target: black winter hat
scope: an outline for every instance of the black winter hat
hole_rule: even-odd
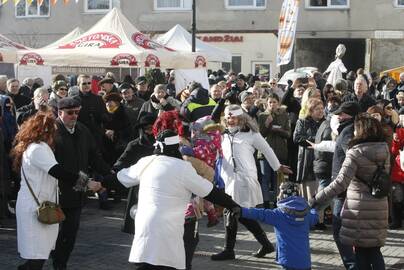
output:
[[[353,117],[355,117],[360,111],[360,107],[358,103],[357,102],[349,101],[350,102],[345,102],[341,104],[341,105],[334,113],[334,115],[338,115],[342,113],[345,113]]]
[[[136,128],[140,128],[149,125],[153,125],[157,118],[157,117],[154,113],[144,112],[139,117],[139,119],[136,125]]]

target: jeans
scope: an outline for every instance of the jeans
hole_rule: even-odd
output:
[[[355,255],[353,251],[353,247],[345,244],[341,243],[339,235],[342,223],[341,224],[341,219],[340,215],[345,199],[343,198],[338,198],[338,197],[334,199],[333,212],[333,236],[338,249],[342,260],[344,265],[347,270],[358,270],[355,263]]]
[[[355,249],[357,266],[359,270],[385,270],[385,264],[384,259],[379,247],[366,248],[356,247]]]
[[[319,219],[319,223],[324,223],[324,210],[330,205],[330,201],[328,201],[322,205],[318,210]],[[331,183],[331,179],[317,178],[316,181],[319,182],[318,191],[319,192],[329,185]]]
[[[265,201],[276,202],[277,192],[278,187],[277,186],[277,173],[273,170],[265,158],[264,160],[260,160],[261,174],[262,174],[261,181],[261,188],[263,196],[263,200]]]

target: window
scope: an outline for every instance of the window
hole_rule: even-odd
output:
[[[306,0],[306,7],[311,8],[341,8],[346,9],[344,8],[349,8],[349,0]]]
[[[270,63],[266,62],[252,62],[252,73],[257,76],[264,76],[269,79],[271,72],[271,67]]]
[[[37,1],[38,0],[33,0],[30,6],[27,1],[21,1],[17,4],[15,8],[16,10],[16,17],[48,17],[50,14],[50,9],[49,0],[44,0],[41,6],[38,6]]]
[[[240,71],[241,73],[241,56],[232,56],[232,62],[230,63],[222,63],[222,69],[228,72],[229,70],[234,71],[237,75]]]
[[[265,9],[266,7],[266,0],[225,0],[226,2],[225,4],[227,9]]]
[[[160,11],[166,11],[191,10],[192,8],[192,0],[154,0],[154,9]]]
[[[404,0],[396,0],[396,6],[399,7],[403,7],[404,9]]]
[[[85,12],[94,13],[98,13],[107,12],[112,9],[112,0],[86,0],[84,1],[85,5]]]

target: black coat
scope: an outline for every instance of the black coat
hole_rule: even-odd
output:
[[[347,152],[350,140],[353,138],[354,128],[354,121],[352,118],[341,123],[339,129],[338,128],[339,134],[336,139],[336,143],[335,150],[333,155],[332,172],[332,180],[334,180],[338,174],[341,168],[346,156],[346,152]]]
[[[295,130],[293,135],[293,139],[294,143],[299,145],[298,160],[296,181],[300,183],[307,181],[314,181],[313,160],[314,162],[314,150],[307,147],[310,145],[305,141],[307,140],[312,142],[316,140],[315,139],[317,131],[323,120],[318,122],[314,120],[310,117],[304,119],[298,119]]]
[[[127,168],[135,164],[140,158],[147,156],[152,155],[154,150],[153,141],[146,140],[144,136],[140,135],[138,138],[130,142],[127,146],[124,152],[118,159],[113,166],[114,171],[118,171],[124,168]],[[134,234],[134,221],[130,215],[130,210],[134,204],[136,204],[138,200],[138,186],[130,188],[127,201],[124,219],[124,223],[122,229],[122,231],[130,234]]]
[[[105,175],[109,174],[110,170],[108,165],[103,160],[95,142],[93,137],[87,127],[79,122],[76,124],[74,133],[70,134],[67,130],[62,122],[58,118],[57,123],[58,129],[55,144],[55,156],[58,163],[63,166],[63,168],[72,173],[76,174],[80,171],[88,173],[90,168],[100,174]],[[59,181],[60,195],[60,204],[65,208],[73,208],[82,206],[85,198],[85,194],[81,192],[77,192],[73,190],[73,184],[67,182]]]
[[[31,98],[29,98],[21,94],[14,95],[14,94],[9,93],[8,96],[10,96],[14,103],[16,111],[17,110],[22,107],[31,103]]]
[[[317,179],[331,179],[331,175],[333,158],[333,152],[328,152],[318,151],[314,150],[314,164],[313,170]],[[316,145],[322,141],[328,141],[332,140],[332,131],[330,125],[330,119],[328,118],[327,120],[323,121],[318,130],[315,139]]]
[[[101,97],[96,95],[91,92],[85,95],[81,92],[79,92],[79,96],[81,101],[81,109],[79,114],[78,121],[85,125],[91,132],[95,139],[98,146],[101,147],[102,145],[102,139],[104,135],[105,131],[102,123],[108,119],[107,112],[104,101]]]
[[[105,123],[104,127],[108,130],[114,130],[114,135],[112,141],[108,138],[104,138],[104,144],[107,156],[104,155],[105,159],[111,164],[122,154],[126,147],[129,142],[134,138],[132,126],[130,122],[130,119],[123,105],[120,105],[118,109],[113,113],[109,113],[108,119]]]
[[[356,102],[358,103],[361,109],[361,112],[366,112],[368,108],[376,104],[375,100],[370,96],[366,94],[359,100],[355,94],[356,93],[351,93],[346,95],[345,95],[342,100],[342,102],[347,102],[351,101]]]
[[[211,115],[216,105],[213,99],[210,98],[208,90],[202,88],[198,88],[193,90],[190,96],[185,100],[181,106],[180,113],[183,117],[185,121],[189,122],[193,122],[204,116]]]
[[[20,108],[16,111],[16,115],[17,123],[20,127],[27,119],[36,114],[37,110],[35,107],[33,102],[31,102],[31,103]]]

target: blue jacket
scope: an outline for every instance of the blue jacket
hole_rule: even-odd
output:
[[[277,240],[277,250],[276,261],[284,267],[296,269],[307,269],[311,268],[311,264],[309,236],[310,227],[314,225],[318,222],[318,216],[315,210],[310,208],[304,198],[300,197],[292,196],[278,202],[278,208],[272,210],[268,209],[246,208],[242,208],[242,217],[257,220],[274,226]]]

